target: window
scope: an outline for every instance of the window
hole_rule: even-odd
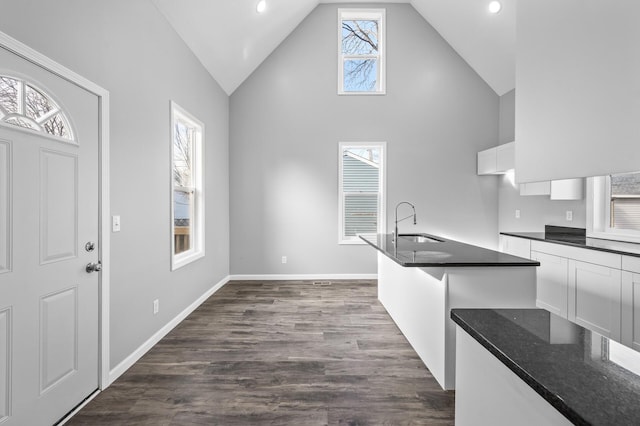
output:
[[[609,192],[608,199],[610,200],[609,217],[608,223],[611,228],[640,231],[640,173],[634,173],[611,175],[609,178]]]
[[[385,179],[386,143],[382,142],[374,143],[339,143],[339,244],[357,244],[364,243],[358,235],[372,236],[384,232],[386,221],[385,207],[386,203],[385,198],[386,183]]]
[[[339,56],[338,60],[339,66],[339,85],[338,94],[385,94],[385,65],[384,61],[385,51],[385,36],[384,31],[385,9],[339,9]]]
[[[172,174],[171,189],[171,231],[172,271],[204,256],[204,199],[202,158],[204,131],[204,125],[175,103],[171,102],[171,159]]]
[[[18,78],[0,75],[0,123],[7,124],[57,137],[71,141],[75,140],[69,121],[54,100],[42,90],[32,84]]]
[[[601,238],[634,241],[640,241],[640,172],[617,174],[588,179],[587,202],[588,214],[587,223],[589,236]]]

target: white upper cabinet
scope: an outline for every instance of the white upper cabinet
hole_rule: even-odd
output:
[[[505,172],[511,169],[515,169],[515,142],[504,144],[496,147],[496,158],[497,170],[501,172]]]
[[[635,171],[640,167],[640,103],[637,98],[640,91],[640,50],[637,45],[640,38],[640,1],[566,0],[520,0],[517,7],[516,88],[516,166],[518,182],[531,182]]]
[[[477,174],[482,175],[495,174],[497,169],[497,159],[495,147],[490,149],[478,152],[477,157]]]
[[[519,189],[521,197],[522,196],[539,195],[550,195],[551,191],[551,181],[543,181],[541,182],[537,182],[523,183],[519,184]]]
[[[575,179],[566,179],[560,180],[525,183],[521,183],[519,186],[520,196],[540,195],[549,195],[551,200],[579,200],[583,198],[584,190],[584,179],[580,178]]]
[[[506,143],[477,153],[477,175],[505,174],[509,169],[514,169],[515,163],[515,142]]]
[[[551,181],[550,190],[550,200],[579,200],[583,198],[584,188],[584,179],[580,178],[575,179],[567,179]]]

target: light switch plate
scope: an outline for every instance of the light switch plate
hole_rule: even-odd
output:
[[[119,215],[116,215],[112,216],[112,232],[120,232],[121,228],[120,221],[120,217]]]
[[[520,213],[521,213],[519,209],[516,209],[515,212],[515,218],[518,219],[520,218]]]
[[[573,212],[571,211],[566,211],[566,220],[568,221],[572,221],[573,219]]]

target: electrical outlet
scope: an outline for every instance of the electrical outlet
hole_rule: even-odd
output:
[[[573,212],[571,211],[566,211],[566,220],[568,221],[572,221],[573,219]]]
[[[282,256],[282,264],[286,264],[287,262],[287,256]]]
[[[516,209],[515,212],[515,218],[518,219],[520,218],[520,213],[521,213],[519,209]]]
[[[120,232],[121,228],[120,220],[120,216],[119,215],[116,215],[112,216],[112,232]]]
[[[153,313],[154,315],[158,313],[159,311],[159,299],[155,299],[153,302]]]

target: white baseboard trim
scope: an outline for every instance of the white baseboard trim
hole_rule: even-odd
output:
[[[285,280],[366,280],[377,279],[377,274],[287,274],[243,275],[237,274],[239,275],[231,275],[230,280],[254,281]]]
[[[231,277],[228,275],[208,290],[194,302],[176,316],[132,353],[114,368],[109,371],[109,385],[133,365],[147,352],[157,343],[190,314],[212,295],[230,281]]]

